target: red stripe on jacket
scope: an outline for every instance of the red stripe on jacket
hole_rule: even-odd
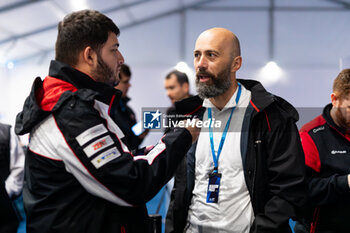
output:
[[[266,118],[268,126],[269,131],[271,132],[271,129],[269,119],[266,111],[264,111]]]
[[[320,127],[326,124],[326,121],[321,114],[319,116],[303,126],[300,130],[300,135],[303,148],[305,156],[305,164],[312,169],[317,172],[320,172],[321,164],[318,150],[316,146],[309,133],[312,130],[318,127]]]
[[[261,112],[260,111],[252,101],[251,99],[250,102],[250,103],[257,112]]]
[[[44,79],[42,88],[41,88],[37,90],[35,95],[36,95],[37,102],[41,109],[45,111],[51,111],[56,104],[63,93],[67,91],[71,91],[73,92],[77,91],[77,88],[72,85],[72,84],[62,80],[52,77],[48,76]]]

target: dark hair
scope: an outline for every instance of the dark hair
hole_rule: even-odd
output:
[[[340,98],[345,98],[350,92],[350,69],[345,69],[341,71],[336,78],[333,83],[333,92],[339,95]]]
[[[181,86],[185,83],[189,83],[189,82],[188,78],[186,74],[177,70],[174,70],[167,74],[167,75],[165,79],[167,80],[170,79],[171,75],[175,75],[177,80]]]
[[[76,65],[79,53],[88,46],[97,52],[99,52],[104,43],[107,41],[109,33],[115,33],[117,37],[120,32],[118,28],[111,19],[99,12],[94,10],[83,10],[81,11],[74,12],[64,17],[64,18],[58,25],[58,32],[55,49],[56,53],[55,59],[72,66]]]
[[[128,77],[131,77],[131,73],[130,68],[128,65],[124,64],[122,64],[120,68],[119,78],[120,77],[121,79],[121,74],[122,74]]]

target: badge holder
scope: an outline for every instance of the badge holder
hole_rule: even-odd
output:
[[[207,194],[207,198],[206,202],[209,203],[218,203],[220,184],[221,179],[222,175],[221,173],[218,173],[218,162],[226,136],[232,117],[234,111],[236,106],[237,106],[241,95],[241,85],[242,84],[238,83],[238,90],[236,98],[236,105],[232,109],[224,130],[222,134],[218,150],[216,155],[215,151],[214,146],[213,132],[210,126],[212,122],[212,117],[211,108],[208,108],[208,119],[210,119],[209,132],[210,142],[214,165],[214,169],[212,173],[210,174],[209,175],[209,180]]]
[[[209,175],[209,179],[207,195],[207,203],[218,203],[219,192],[221,177],[221,173],[214,172],[210,174]]]

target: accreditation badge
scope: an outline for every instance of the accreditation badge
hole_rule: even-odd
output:
[[[218,203],[219,192],[221,177],[221,173],[214,172],[210,174],[209,175],[209,181],[208,185],[207,198],[206,202],[209,203]]]

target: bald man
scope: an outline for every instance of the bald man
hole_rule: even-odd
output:
[[[295,123],[298,119],[298,114],[295,108],[285,100],[266,91],[259,81],[236,79],[236,73],[242,65],[239,40],[231,31],[223,28],[213,28],[201,33],[195,44],[194,57],[194,64],[196,72],[196,85],[198,96],[176,103],[176,111],[181,114],[190,114],[203,120],[203,125],[197,143],[193,145],[187,154],[187,160],[182,177],[176,177],[176,187],[173,191],[172,198],[167,217],[166,232],[201,232],[205,233],[226,232],[246,233],[253,232],[271,232],[286,233],[291,232],[289,225],[289,219],[296,216],[299,209],[303,206],[306,189],[304,178],[304,156],[297,128]],[[207,121],[211,122],[205,127]]]

